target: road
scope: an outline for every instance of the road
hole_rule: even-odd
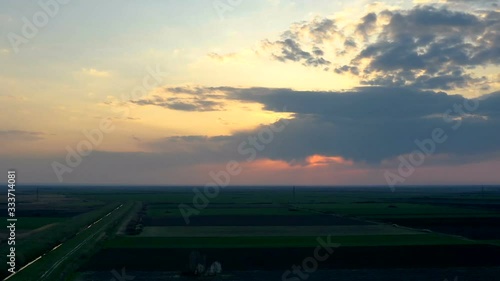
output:
[[[97,235],[102,233],[108,226],[112,222],[110,221],[101,227],[101,228],[85,239],[76,246],[62,257],[43,273],[39,280],[41,281],[45,280],[49,280],[50,275],[62,264],[70,257],[74,254],[86,244],[97,236]],[[40,256],[20,269],[14,273],[5,278],[4,280],[8,280],[34,264],[48,254],[52,252],[65,244],[59,244],[49,251],[41,256]],[[124,205],[122,204],[102,217],[91,224],[88,225],[85,229],[78,232],[73,239],[77,238],[84,231],[94,226],[105,218],[112,214],[114,212],[120,209]]]

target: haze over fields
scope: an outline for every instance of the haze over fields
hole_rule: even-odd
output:
[[[0,1],[0,153],[0,169],[17,168],[19,183],[114,184],[205,184],[232,165],[234,172],[227,183],[233,185],[284,184],[306,185],[425,184],[500,184],[500,1],[440,0],[368,1],[364,0],[314,1],[299,0],[215,1],[61,1],[55,6],[43,7],[35,1]]]

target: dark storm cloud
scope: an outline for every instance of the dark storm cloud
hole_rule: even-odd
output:
[[[364,83],[374,85],[399,86],[404,85],[427,89],[444,89],[463,88],[485,81],[485,77],[475,77],[465,71],[472,67],[488,65],[500,65],[500,14],[491,11],[483,18],[464,12],[451,11],[445,8],[437,8],[429,6],[415,8],[409,11],[402,11],[393,13],[390,22],[383,28],[377,41],[368,45],[361,51],[353,62],[356,66],[361,59],[370,59],[370,63],[364,71]]]
[[[461,155],[500,150],[500,121],[498,114],[500,110],[500,94],[493,94],[482,101],[479,109],[463,119],[460,129],[456,131],[450,129],[451,125],[442,118],[446,111],[464,103],[466,99],[461,96],[429,91],[422,91],[404,88],[360,88],[354,91],[338,93],[304,92],[296,92],[284,89],[275,91],[271,94],[260,94],[258,90],[250,89],[237,94],[245,99],[263,103],[268,110],[277,110],[285,106],[290,111],[296,113],[295,117],[284,132],[277,137],[282,139],[274,150],[270,150],[268,157],[287,160],[298,159],[314,154],[336,155],[357,161],[377,162],[403,154],[409,153],[416,149],[414,140],[428,138],[435,127],[450,131],[450,140],[440,148],[439,153],[447,153]]]
[[[492,39],[496,40],[498,35],[497,29],[500,22],[498,13],[490,12],[485,19],[480,19],[474,15],[461,12],[457,12],[426,6],[413,9],[408,12],[401,12],[393,14],[390,23],[385,26],[378,41],[368,46],[359,54],[360,58],[373,57],[372,68],[384,70],[403,69],[429,69],[432,74],[439,71],[438,65],[431,67],[433,63],[449,64],[461,66],[468,65],[473,66],[488,63],[500,63],[499,56],[482,56],[481,53],[492,48],[498,51],[498,47]]]
[[[260,153],[260,157],[289,161],[302,161],[309,156],[316,154],[332,156],[341,156],[356,162],[379,163],[385,159],[390,159],[400,155],[410,153],[417,149],[415,141],[429,138],[434,129],[441,128],[449,134],[449,140],[440,146],[436,153],[451,154],[450,162],[457,157],[491,153],[500,151],[500,91],[486,96],[479,102],[479,108],[471,112],[460,113],[455,111],[457,106],[464,108],[464,104],[473,103],[460,95],[450,95],[444,92],[424,91],[412,88],[362,87],[350,91],[333,92],[296,91],[288,89],[254,88],[225,88],[226,99],[262,103],[266,110],[279,112],[284,108],[293,115],[285,129],[274,137],[273,141]],[[265,126],[251,131],[239,132],[229,136],[212,137],[186,137],[162,139],[150,145],[156,149],[166,148],[181,143],[184,150],[189,150],[194,160],[200,152],[207,160],[209,155],[219,160],[237,157],[236,148],[250,136],[256,136]],[[460,122],[458,130],[452,128]],[[215,88],[206,88],[207,93]],[[447,119],[442,118],[448,115]]]
[[[500,13],[492,10],[470,11],[465,12],[451,10],[445,6],[417,6],[411,10],[383,11],[379,13],[370,13],[363,16],[351,35],[348,30],[341,30],[329,19],[326,24],[319,24],[319,20],[294,25],[281,36],[285,39],[272,42],[267,41],[266,45],[275,47],[270,51],[276,60],[284,62],[299,62],[306,66],[328,66],[325,71],[332,70],[338,74],[350,73],[359,76],[363,85],[392,86],[410,86],[415,88],[449,90],[457,88],[476,87],[484,89],[487,81],[486,77],[474,75],[474,68],[492,65],[500,65]],[[333,44],[333,39],[343,40],[343,50],[338,50],[333,53],[326,53],[327,46]],[[335,65],[335,56],[343,56],[349,53],[353,54],[351,62],[347,64]],[[310,35],[315,26],[323,35]],[[313,46],[322,52],[312,52],[305,46]],[[386,25],[378,21],[379,17],[389,21]],[[308,36],[299,36],[305,32]],[[311,36],[317,39],[308,40]],[[275,48],[281,51],[276,53]]]
[[[285,107],[290,112],[302,114],[314,114],[341,118],[360,119],[370,119],[383,118],[387,119],[398,118],[416,118],[442,111],[453,102],[461,102],[464,98],[459,95],[450,96],[442,92],[424,91],[406,88],[361,87],[350,91],[336,92],[298,91],[287,89],[253,88],[243,89],[233,89],[231,97],[239,100],[256,102],[264,104],[266,110],[277,111]]]

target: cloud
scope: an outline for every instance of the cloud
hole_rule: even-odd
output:
[[[225,103],[223,100],[224,94],[219,91],[225,88],[208,88],[186,87],[169,87],[164,89],[163,94],[156,94],[150,97],[132,101],[131,102],[137,105],[143,106],[150,105],[162,107],[174,110],[187,111],[197,111],[201,112],[212,111],[220,111],[225,109]]]
[[[475,7],[499,7],[500,3],[500,0],[480,0],[482,1],[474,0],[446,0],[447,3],[452,4],[465,4],[470,7],[470,6]]]
[[[12,130],[3,130],[1,131],[0,132],[0,138],[4,140],[25,141],[35,141],[44,139],[45,133],[41,132],[34,131]]]
[[[357,24],[338,27],[333,19],[315,19],[309,22],[296,23],[281,35],[281,40],[265,40],[263,49],[275,60],[283,62],[296,62],[309,67],[322,67],[327,71],[333,71],[338,74],[350,74],[358,77],[361,84],[379,86],[403,86],[421,89],[433,89],[448,90],[460,88],[475,87],[485,89],[484,85],[488,84],[487,77],[477,74],[477,68],[500,65],[500,13],[492,10],[463,11],[453,10],[445,5],[438,6],[428,5],[415,7],[408,10],[385,10],[377,13],[373,12],[361,16]]]
[[[272,55],[276,60],[283,62],[291,61],[294,62],[301,62],[303,65],[316,67],[321,66],[327,66],[331,64],[331,62],[322,57],[324,53],[319,47],[314,47],[308,51],[303,50],[299,43],[293,39],[289,38],[280,41],[280,40],[272,42],[268,41],[264,42],[264,49],[277,49],[279,52],[273,52]]]
[[[280,112],[284,108],[293,115],[284,131],[276,135],[272,143],[261,153],[261,157],[290,162],[306,162],[307,158],[313,155],[321,155],[327,157],[340,157],[345,160],[375,165],[385,160],[410,153],[417,149],[415,141],[429,138],[435,128],[441,128],[449,134],[449,140],[438,149],[437,154],[457,155],[450,158],[452,163],[458,157],[491,153],[500,151],[500,92],[495,92],[482,98],[478,109],[473,112],[456,113],[456,108],[475,102],[460,95],[450,95],[444,92],[426,91],[405,87],[362,87],[348,91],[334,92],[296,91],[289,89],[259,88],[239,88],[221,87],[209,88],[186,89],[189,91],[211,93],[212,91],[225,92],[219,99],[243,102],[261,103],[265,110]],[[188,151],[193,159],[223,159],[235,157],[235,147],[257,133],[265,127],[261,126],[251,131],[237,132],[229,136],[209,137],[193,136],[163,139],[152,144],[150,148],[160,151],[167,149]],[[452,128],[459,123],[459,129]]]
[[[221,54],[214,52],[210,52],[212,53],[208,53],[207,56],[212,59],[222,62],[233,59],[238,55],[235,53]]]
[[[153,105],[168,108],[175,110],[186,111],[201,111],[199,112],[208,111],[216,111],[222,108],[221,103],[216,102],[207,100],[195,99],[197,98],[187,100],[185,99],[169,98],[165,99],[161,98],[157,98],[154,100],[149,100],[131,101],[138,105]]]
[[[108,77],[111,75],[110,72],[106,71],[100,71],[94,68],[82,68],[82,73],[83,73],[90,76],[101,77]]]
[[[264,40],[262,46],[264,50],[271,53],[273,59],[283,62],[291,61],[292,62],[299,62],[306,66],[319,67],[327,68],[332,63],[324,57],[325,51],[319,46],[343,37],[335,24],[334,20],[326,18],[316,18],[310,22],[301,22],[293,24],[290,29],[281,34],[281,40],[269,41],[271,40]],[[301,45],[308,45],[307,49]]]
[[[370,13],[368,14],[362,18],[362,22],[357,25],[356,29],[356,33],[358,33],[362,36],[367,40],[370,34],[375,30],[376,26],[377,18],[377,14],[375,13]]]
[[[359,65],[360,60],[369,60],[368,64],[364,71],[363,83],[375,85],[394,85],[398,86],[407,85],[427,89],[450,89],[467,87],[484,81],[485,77],[474,77],[473,74],[467,73],[467,69],[473,68],[477,66],[496,65],[500,64],[500,35],[497,31],[500,27],[500,14],[488,13],[484,19],[469,13],[451,11],[444,8],[439,9],[429,6],[415,8],[409,11],[401,11],[393,13],[389,24],[384,27],[377,41],[366,46],[353,61],[353,65]]]

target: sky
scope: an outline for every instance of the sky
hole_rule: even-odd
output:
[[[471,1],[465,0],[332,1],[282,0],[154,0],[144,1],[50,0],[30,1],[4,0],[0,5],[0,170],[17,169],[19,183],[75,184],[222,185],[437,185],[500,184],[500,5],[498,0]],[[6,180],[6,171],[0,178]]]

